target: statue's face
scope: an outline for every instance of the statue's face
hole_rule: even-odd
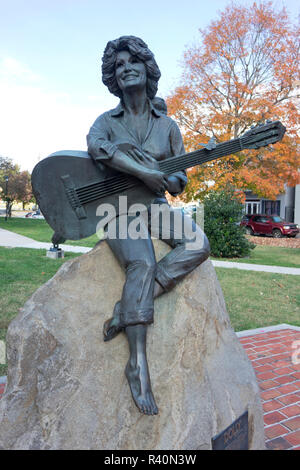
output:
[[[115,67],[115,74],[118,85],[121,91],[124,92],[129,91],[135,88],[141,88],[146,87],[147,77],[145,64],[139,60],[136,56],[131,55],[129,51],[126,50],[118,52]]]

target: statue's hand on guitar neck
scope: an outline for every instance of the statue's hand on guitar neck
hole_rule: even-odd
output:
[[[145,171],[143,175],[140,179],[155,193],[160,196],[164,194],[168,189],[169,184],[168,183],[168,177],[162,172],[157,170],[145,169]]]
[[[165,175],[160,171],[158,161],[149,155],[143,153],[134,147],[133,149],[126,151],[127,155],[134,159],[137,162],[141,164],[146,168],[155,171],[149,175],[143,178],[143,180],[147,186],[159,195],[163,195],[166,190],[171,194],[179,194],[182,190],[181,185],[179,179],[175,176],[169,175]],[[158,188],[158,190],[154,190],[153,187]]]

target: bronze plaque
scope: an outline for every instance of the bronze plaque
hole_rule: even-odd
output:
[[[229,426],[219,434],[212,438],[212,450],[248,450],[248,411],[245,412]]]

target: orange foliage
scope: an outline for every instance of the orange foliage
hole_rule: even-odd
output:
[[[169,114],[178,122],[183,134],[186,151],[192,151],[199,147],[199,143],[208,141],[213,134],[218,143],[235,138],[243,134],[252,125],[268,120],[279,120],[288,128],[283,140],[273,146],[256,150],[248,150],[190,170],[185,199],[201,197],[208,191],[223,188],[229,185],[241,190],[250,189],[259,196],[274,199],[279,193],[284,191],[284,184],[294,185],[299,183],[299,167],[300,159],[299,150],[299,135],[300,112],[298,99],[300,95],[300,33],[299,27],[291,24],[285,9],[276,12],[271,1],[247,7],[231,4],[204,30],[200,30],[202,42],[187,49],[184,54],[184,70],[182,82],[167,99]]]

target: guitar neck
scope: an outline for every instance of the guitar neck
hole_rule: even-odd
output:
[[[196,151],[181,155],[169,158],[159,162],[159,166],[160,170],[167,174],[171,174],[175,172],[187,169],[219,158],[233,154],[242,150],[243,148],[242,143],[240,137],[226,142],[218,144],[214,149],[208,150],[204,148]]]

